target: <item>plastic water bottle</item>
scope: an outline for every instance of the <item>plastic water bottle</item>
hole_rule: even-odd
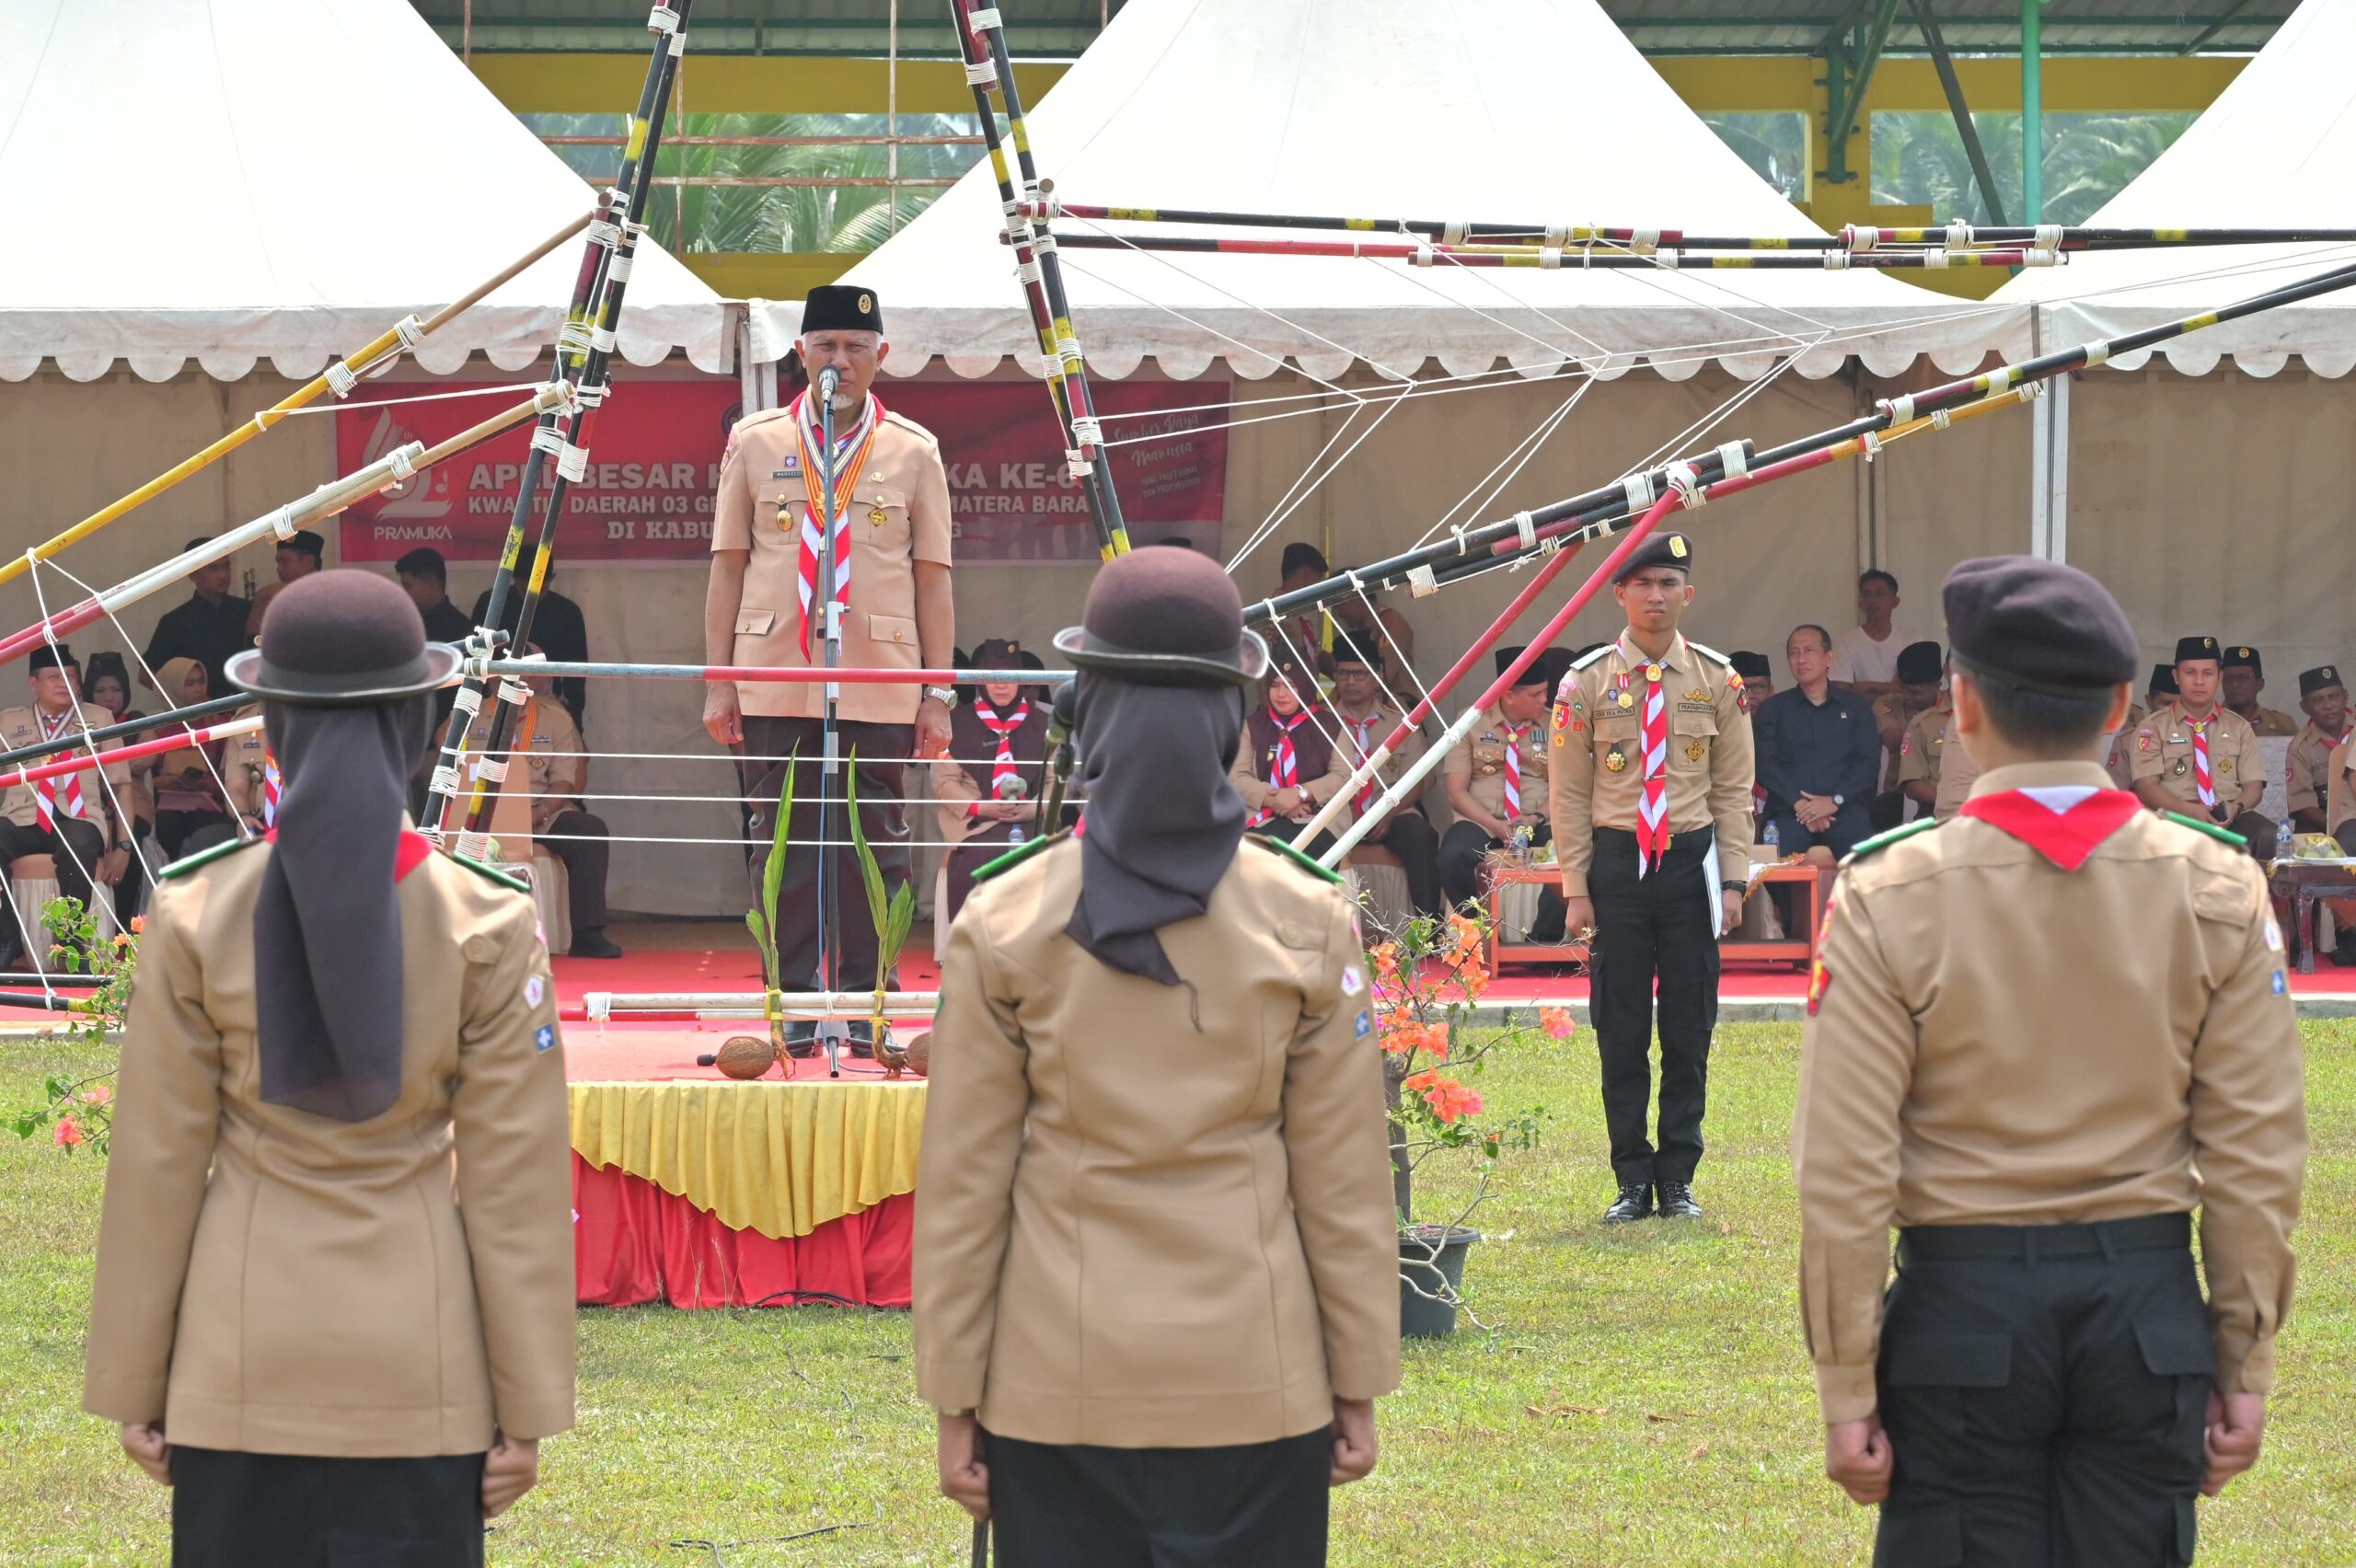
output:
[[[1526,867],[1531,864],[1534,832],[1528,824],[1515,825],[1512,831],[1511,847],[1513,856],[1519,864]]]
[[[1772,818],[1765,825],[1761,842],[1772,852],[1779,848],[1779,829],[1777,824]]]
[[[2292,821],[2287,816],[2280,824],[2276,859],[2288,860],[2293,859],[2294,849],[2295,829]]]

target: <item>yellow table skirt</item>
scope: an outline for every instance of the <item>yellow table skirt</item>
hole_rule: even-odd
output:
[[[926,1090],[923,1079],[901,1082],[576,1082],[569,1084],[572,1147],[592,1167],[618,1167],[717,1216],[724,1225],[780,1239],[803,1236],[826,1224],[915,1189]]]

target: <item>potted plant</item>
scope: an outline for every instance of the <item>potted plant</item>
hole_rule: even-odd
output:
[[[1418,916],[1369,951],[1377,1040],[1383,1051],[1394,1187],[1400,1227],[1402,1332],[1406,1337],[1449,1335],[1464,1305],[1462,1284],[1467,1254],[1482,1235],[1467,1222],[1487,1195],[1491,1164],[1507,1150],[1532,1147],[1544,1113],[1542,1106],[1512,1117],[1484,1119],[1484,1098],[1464,1081],[1478,1075],[1492,1054],[1527,1040],[1533,1027],[1511,1021],[1472,1043],[1466,1039],[1472,1013],[1492,979],[1484,961],[1488,932],[1483,920],[1452,912],[1443,918]],[[1435,1222],[1416,1215],[1414,1175],[1427,1159],[1444,1153],[1475,1159],[1482,1167],[1473,1194],[1449,1220]],[[1569,1038],[1575,1026],[1567,1009],[1540,1009],[1535,1029],[1556,1041]]]

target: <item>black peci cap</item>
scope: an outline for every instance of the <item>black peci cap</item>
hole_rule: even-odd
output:
[[[1730,655],[1728,662],[1734,672],[1748,680],[1772,677],[1772,666],[1766,655],[1756,651],[1738,651]]]
[[[1298,570],[1312,570],[1322,578],[1330,574],[1328,564],[1321,550],[1313,544],[1297,541],[1285,547],[1280,559],[1280,579],[1289,579]]]
[[[2218,661],[2221,657],[2220,645],[2215,638],[2207,636],[2188,636],[2179,638],[2176,649],[2175,660],[2177,663],[2200,660]]]
[[[2170,697],[2179,695],[2174,663],[2162,663],[2154,665],[2149,684],[2146,689],[2147,694],[2157,693]]]
[[[864,330],[883,333],[884,324],[876,296],[871,289],[852,284],[829,284],[813,288],[806,296],[800,330],[803,334],[819,330]]]
[[[1551,651],[1542,651],[1515,680],[1514,689],[1546,684],[1545,663]],[[1494,655],[1496,674],[1503,677],[1511,665],[1526,650],[1527,644],[1495,650]]]
[[[1380,645],[1374,639],[1358,637],[1344,628],[1336,627],[1329,659],[1334,665],[1355,664],[1379,672],[1384,667],[1384,662]]]
[[[2222,662],[2222,668],[2246,667],[2263,679],[2262,659],[2256,649],[2246,645],[2236,645],[2225,649]]]
[[[1949,640],[1956,665],[1986,681],[2057,696],[2086,697],[2131,679],[2141,658],[2132,628],[2111,594],[2088,573],[2065,564],[2017,555],[1975,559],[1958,564],[1942,589]]]
[[[68,645],[62,643],[46,643],[32,651],[28,662],[29,673],[36,673],[47,669],[63,667],[79,670],[80,664]]]
[[[1929,685],[1939,680],[1944,663],[1942,650],[1936,641],[1922,640],[1909,645],[1900,651],[1896,661],[1896,678],[1904,685]]]
[[[1534,667],[1542,676],[1546,689],[1551,694],[1559,691],[1576,657],[1570,650],[1550,647],[1542,655]]]
[[[2342,682],[2334,665],[2324,665],[2302,672],[2299,677],[2301,697],[2309,696],[2319,690],[2342,686]]]
[[[1690,539],[1680,532],[1666,532],[1651,535],[1619,567],[1613,578],[1615,584],[1646,569],[1664,566],[1675,568],[1692,577],[1692,552]]]

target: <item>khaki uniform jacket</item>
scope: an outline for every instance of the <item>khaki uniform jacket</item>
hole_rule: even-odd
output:
[[[2292,736],[2299,733],[2303,726],[2302,721],[2291,715],[2260,706],[2255,717],[2246,719],[2254,733],[2261,738]]]
[[[1469,793],[1487,813],[1501,819],[1507,817],[1505,802],[1507,749],[1513,727],[1499,708],[1494,707],[1482,713],[1479,722],[1454,748],[1442,767],[1445,778],[1466,780]],[[1553,818],[1550,796],[1553,771],[1545,717],[1530,721],[1518,744],[1522,813],[1526,815]]]
[[[529,734],[524,745],[533,822],[537,827],[561,811],[586,809],[580,798],[589,771],[584,739],[563,703],[534,694],[527,702],[522,728]],[[560,801],[548,799],[551,783],[570,787],[572,796]]]
[[[2236,847],[2150,812],[2137,812],[2074,872],[2063,872],[2026,843],[1968,815],[1849,859],[1819,933],[1819,965],[1804,1041],[1793,1149],[1802,1215],[1801,1301],[1825,1421],[1860,1420],[1875,1410],[1875,1369],[1893,1226],[2080,1223],[2199,1209],[2221,1391],[2267,1391],[2274,1335],[2289,1307],[2305,1139],[2300,1045],[2284,982],[2282,943],[2258,867]],[[1974,796],[2028,787],[2108,785],[2098,765],[2058,763],[1999,768],[1981,776]]]
[[[938,1409],[976,1407],[989,1432],[1041,1443],[1191,1447],[1265,1443],[1330,1424],[1333,1397],[1373,1398],[1400,1383],[1398,1262],[1382,1076],[1356,924],[1342,891],[1252,838],[1240,847],[1205,916],[1162,928],[1161,940],[1184,986],[1171,988],[1104,965],[1064,934],[1080,888],[1080,845],[1066,837],[977,885],[950,935],[934,1035],[914,1241],[914,1323],[918,1395]]]
[[[1390,702],[1379,702],[1369,721],[1356,721],[1331,704],[1326,710],[1334,731],[1345,776],[1355,773],[1369,754],[1393,732],[1404,715]],[[1404,777],[1426,749],[1427,742],[1420,730],[1412,730],[1377,771],[1377,798]],[[1425,784],[1401,803],[1398,809],[1412,809],[1429,793],[1430,781],[1427,775]],[[1359,723],[1367,724],[1362,750],[1359,738]]]
[[[1910,724],[1900,759],[1899,782],[1926,780],[1935,784],[1932,817],[1942,824],[1955,816],[1980,774],[1978,767],[1957,734],[1949,733],[1953,709],[1944,704],[1919,713]]]
[[[1574,667],[1558,694],[1552,719],[1554,756],[1552,825],[1566,897],[1587,897],[1595,828],[1635,829],[1642,780],[1641,714],[1646,662],[1623,633],[1619,640]],[[1754,755],[1750,716],[1739,678],[1722,657],[1688,642],[1680,634],[1664,660],[1663,692],[1668,704],[1667,803],[1671,837],[1715,829],[1723,886],[1747,886],[1753,831]]]
[[[1321,703],[1293,732],[1299,781],[1307,808],[1311,812],[1344,790],[1352,768],[1341,744],[1340,730],[1331,710]],[[1277,732],[1265,705],[1250,715],[1229,778],[1249,812],[1261,811],[1276,788],[1271,782]]]
[[[1894,722],[1903,731],[1911,728],[1916,718],[1929,709],[1919,708],[1901,694],[1891,694],[1874,698],[1872,709],[1877,729],[1886,723]],[[1885,746],[1884,763],[1877,783],[1877,790],[1887,792],[1897,790],[1901,779],[1904,738],[1903,733],[1897,747]]]
[[[2310,722],[2303,726],[2286,752],[2286,809],[2291,812],[2310,811],[2327,813],[2331,794],[2332,770],[2330,758],[2345,737],[2326,736]],[[2351,732],[2356,732],[2356,725],[2350,725]]]
[[[2350,770],[2356,768],[2356,739],[2343,742],[2332,750],[2328,766],[2330,790],[2327,798],[2326,813],[2327,830],[2336,836],[2340,826],[2356,814],[2356,778],[2351,778]]]
[[[2156,778],[2171,794],[2191,804],[2190,815],[2201,815],[2194,762],[2193,733],[2179,701],[2150,713],[2132,733],[2132,779],[2137,782]],[[2218,801],[2238,812],[2245,809],[2244,787],[2263,785],[2263,766],[2255,733],[2246,721],[2219,705],[2207,721],[2213,785]]]
[[[97,1266],[83,1408],[118,1423],[166,1422],[173,1443],[216,1449],[335,1457],[410,1457],[484,1451],[495,1430],[534,1439],[568,1429],[573,1421],[574,1303],[568,1109],[553,991],[530,897],[434,854],[401,881],[405,1041],[402,1093],[391,1111],[349,1124],[260,1100],[252,913],[272,847],[259,843],[159,883],[146,922],[123,1050]]]
[[[950,565],[952,529],[945,470],[932,432],[888,409],[880,421],[864,467],[840,504],[850,513],[850,579],[841,655],[844,666],[914,670],[923,666],[917,619],[914,561]],[[797,423],[789,409],[750,413],[737,423],[723,455],[711,548],[750,551],[736,622],[733,662],[744,666],[802,668],[825,665],[822,605],[814,595],[811,656],[801,653],[800,549],[806,502]],[[912,724],[922,695],[916,684],[842,686],[837,712],[847,721]],[[826,709],[822,684],[745,683],[738,687],[741,711],[751,716],[819,718]]]
[[[116,836],[110,831],[107,785],[111,784],[122,814],[135,813],[140,803],[133,798],[131,767],[125,762],[48,780],[62,804],[68,781],[78,783],[83,802],[83,818],[99,829],[103,841],[111,847]],[[41,744],[45,738],[35,706],[29,705],[0,709],[0,743],[12,749]],[[20,826],[33,826],[40,819],[35,785],[19,783],[0,794],[0,816]],[[117,723],[114,715],[100,705],[85,701],[78,704],[82,720],[92,731]],[[21,766],[35,767],[65,759],[72,754],[61,753]],[[128,744],[127,739],[100,743],[98,749]]]

